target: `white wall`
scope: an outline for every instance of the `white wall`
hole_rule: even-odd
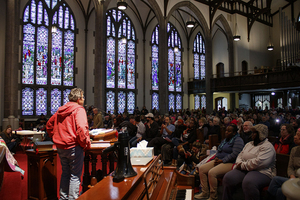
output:
[[[224,70],[225,76],[228,76],[228,74],[225,74],[229,72],[228,45],[226,37],[222,31],[218,29],[214,35],[213,37],[212,44],[212,53],[213,57],[212,62],[212,66],[213,68],[212,73],[215,74],[217,73],[216,66],[220,62],[224,64]]]

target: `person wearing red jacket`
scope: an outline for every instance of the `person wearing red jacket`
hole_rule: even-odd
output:
[[[62,172],[60,184],[60,199],[77,199],[79,196],[79,189],[80,185],[83,166],[84,156],[84,150],[89,149],[91,144],[89,133],[89,129],[88,125],[86,112],[83,106],[84,102],[83,90],[79,88],[73,88],[68,96],[69,102],[59,108],[57,112],[50,118],[46,125],[46,128],[49,136],[52,137],[53,141],[57,147],[57,151],[61,160]]]
[[[290,154],[291,149],[295,146],[295,144],[293,140],[294,136],[294,129],[292,125],[288,124],[283,124],[281,125],[280,136],[274,144],[274,146],[276,153],[286,154]]]

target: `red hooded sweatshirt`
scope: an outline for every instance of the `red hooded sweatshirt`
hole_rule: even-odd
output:
[[[49,136],[53,138],[53,142],[55,143],[58,148],[65,149],[69,149],[79,145],[84,149],[89,149],[91,144],[89,133],[87,118],[85,108],[75,102],[69,102],[64,105],[60,107],[56,113],[49,119],[46,125],[47,133],[48,131]]]

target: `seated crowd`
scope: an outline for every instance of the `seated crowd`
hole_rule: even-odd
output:
[[[292,173],[289,165],[289,173],[290,178],[296,176],[295,172],[299,167],[299,155],[295,154],[299,139],[298,132],[300,133],[299,124],[300,126],[299,110],[261,110],[257,109],[245,111],[237,109],[232,112],[221,109],[210,114],[206,114],[204,110],[185,110],[176,112],[172,111],[164,115],[160,115],[156,109],[149,114],[145,106],[141,112],[137,108],[132,115],[125,113],[117,115],[107,113],[104,118],[110,126],[104,126],[107,128],[120,128],[124,126],[128,127],[129,133],[132,138],[130,141],[130,146],[135,147],[139,141],[144,140],[148,141],[148,147],[154,147],[154,151],[155,155],[161,154],[164,165],[172,165],[177,167],[183,174],[199,174],[200,179],[201,193],[195,195],[195,199],[218,199],[217,189],[219,181],[223,188],[222,199],[232,199],[234,193],[238,185],[241,185],[245,199],[260,199],[262,189],[268,187],[271,182],[268,192],[264,192],[270,196],[275,195],[273,188],[276,188],[276,193],[280,193],[279,181],[281,185],[288,178],[276,177],[276,153],[285,154],[290,154],[292,151],[294,157],[290,163],[293,167]],[[213,144],[217,149],[216,153],[204,162],[200,160],[206,156],[206,150],[210,142],[210,135],[218,136],[217,143]]]
[[[103,113],[91,105],[87,110],[87,116],[90,129],[102,128],[113,129],[119,129],[126,127],[131,138],[129,142],[132,147],[136,147],[139,141],[146,140],[149,147],[153,147],[155,156],[161,154],[164,165],[173,165],[184,174],[198,174],[200,179],[201,193],[195,195],[195,199],[218,199],[217,188],[220,183],[223,187],[222,199],[233,199],[233,195],[237,187],[241,184],[245,199],[260,199],[262,189],[268,187],[267,196],[276,196],[276,199],[286,199],[280,188],[283,182],[291,178],[295,178],[297,170],[300,166],[300,142],[300,109],[290,110],[275,109],[267,110],[256,109],[243,110],[237,109],[233,111],[221,109],[210,114],[206,113],[205,109],[191,110],[187,109],[176,112],[171,109],[168,114],[162,115],[156,110],[148,111],[145,106],[140,111],[137,107],[132,114],[128,114],[127,110],[122,114]],[[287,173],[289,177],[276,177],[276,154],[291,154]],[[11,132],[11,127],[9,126],[0,134],[10,151],[14,154],[19,140]],[[206,149],[216,146],[216,151],[203,160],[206,156]],[[43,115],[38,121],[41,126],[47,121]],[[217,138],[214,143],[209,139],[213,136]]]

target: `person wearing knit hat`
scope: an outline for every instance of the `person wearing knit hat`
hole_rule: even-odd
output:
[[[256,130],[259,134],[259,139],[262,141],[266,138],[268,137],[268,127],[266,125],[262,124],[258,124],[253,127],[252,128]]]
[[[243,192],[244,194],[245,200],[256,199],[260,199],[260,190],[269,185],[272,179],[276,173],[276,167],[275,163],[276,157],[276,153],[274,148],[272,144],[267,140],[268,132],[268,127],[263,124],[259,124],[251,127],[253,141],[247,143],[236,159],[236,163],[233,170],[225,174],[223,181],[223,200],[227,200],[232,199],[234,191],[239,184],[242,183]]]

